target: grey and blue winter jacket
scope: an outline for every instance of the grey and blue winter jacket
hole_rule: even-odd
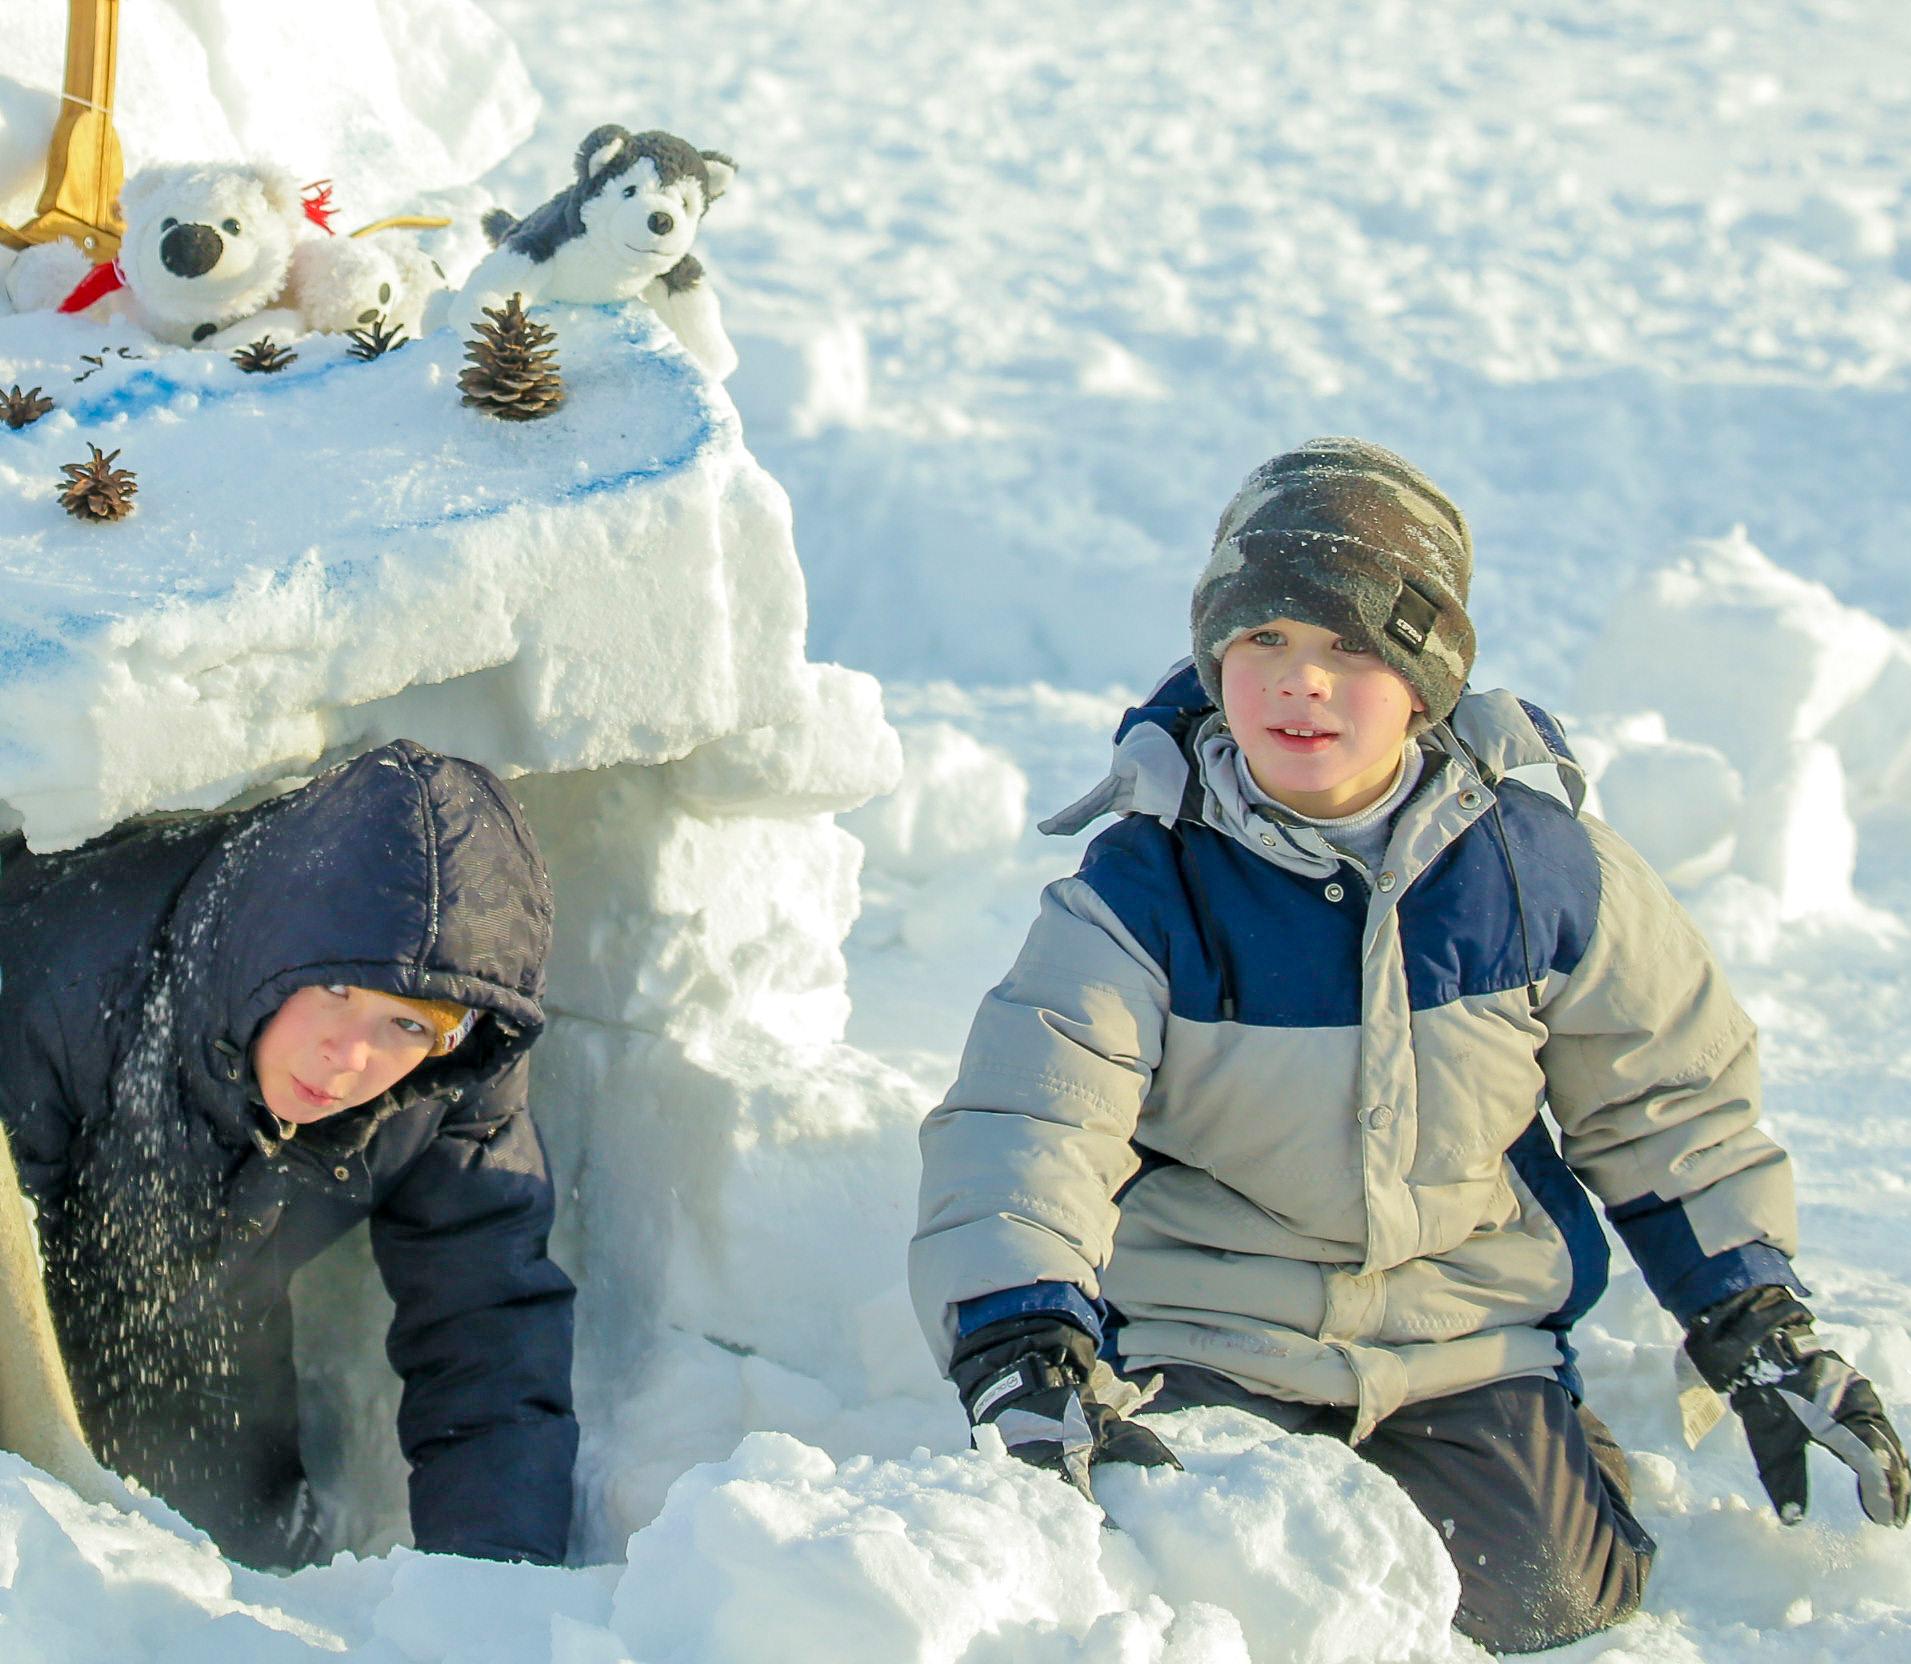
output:
[[[1364,871],[1312,830],[1244,801],[1225,728],[1184,665],[1123,721],[1109,778],[1044,829],[1072,831],[1111,811],[1123,817],[1090,844],[1077,874],[1049,885],[1021,956],[978,1011],[955,1084],[922,1128],[923,1179],[910,1282],[925,1333],[945,1364],[956,1335],[1013,1312],[1056,1311],[1097,1331],[1123,1368],[1195,1363],[1276,1397],[1356,1407],[1358,1438],[1402,1405],[1517,1376],[1560,1372],[1572,1384],[1567,1332],[1606,1286],[1608,1246],[1586,1192],[1595,1194],[1660,1300],[1681,1319],[1747,1285],[1790,1281],[1795,1228],[1789,1159],[1759,1128],[1755,1032],[1694,925],[1634,850],[1578,806],[1583,780],[1552,720],[1502,691],[1471,696],[1420,741],[1427,754],[1422,782],[1398,814],[1380,871]],[[1541,770],[1560,796],[1513,774]]]

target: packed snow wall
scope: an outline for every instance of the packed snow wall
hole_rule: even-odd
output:
[[[400,734],[485,763],[514,781],[552,865],[560,919],[535,1099],[564,1200],[556,1249],[583,1289],[577,1379],[591,1438],[581,1470],[582,1544],[613,1553],[690,1458],[727,1455],[744,1428],[820,1432],[841,1404],[935,1389],[925,1356],[892,1343],[910,1328],[901,1288],[919,1094],[879,1064],[841,1044],[848,1007],[841,944],[857,912],[860,847],[832,818],[895,784],[901,758],[871,677],[804,660],[805,599],[786,497],[748,454],[734,410],[644,309],[554,309],[567,400],[550,419],[505,424],[459,406],[457,341],[444,332],[367,363],[316,337],[275,376],[247,375],[219,354],[173,351],[51,317],[0,322],[0,380],[55,388],[56,411],[0,438],[0,821],[21,825],[35,848],[66,846],[135,813],[254,799]],[[381,1548],[404,1532],[404,1507],[375,1278],[361,1237],[306,1276],[302,1351],[318,1465],[340,1543]],[[61,466],[95,444],[138,475],[134,513],[110,525],[77,522],[58,503]]]
[[[786,497],[747,451],[734,409],[645,312],[554,307],[566,402],[545,421],[506,425],[459,406],[456,341],[441,333],[368,363],[317,337],[270,378],[118,331],[46,316],[0,319],[0,382],[49,386],[58,408],[0,440],[0,810],[43,849],[74,843],[134,812],[241,802],[300,782],[331,761],[400,734],[487,763],[512,779],[553,869],[559,923],[533,1091],[561,1198],[554,1252],[580,1284],[576,1385],[583,1431],[571,1573],[392,1555],[310,1569],[282,1583],[222,1561],[210,1543],[80,1499],[0,1453],[0,1632],[29,1656],[230,1658],[336,1656],[572,1664],[667,1656],[742,1664],[772,1632],[791,1657],[865,1657],[1128,1657],[1168,1664],[1242,1664],[1245,1632],[1282,1636],[1320,1659],[1444,1658],[1457,1584],[1433,1534],[1400,1494],[1337,1445],[1271,1447],[1269,1429],[1230,1412],[1173,1431],[1190,1471],[1105,1487],[1132,1535],[1107,1531],[1077,1493],[994,1449],[969,1455],[964,1418],[920,1341],[902,1282],[924,1088],[843,1039],[849,1011],[842,943],[858,910],[862,847],[835,816],[897,786],[903,759],[873,678],[804,658],[805,598]],[[392,1376],[380,1355],[388,1308],[361,1231],[298,1278],[303,1440],[336,1547],[381,1553],[408,1535]],[[861,830],[891,864],[938,874],[1021,827],[1020,776],[947,735]],[[60,469],[92,444],[138,475],[128,518],[84,525],[61,510]]]
[[[336,0],[322,8],[256,4],[253,0],[145,0],[120,9],[114,117],[130,172],[153,163],[215,159],[274,162],[306,179],[329,176],[349,227],[386,214],[468,199],[461,190],[516,148],[534,128],[541,103],[514,43],[472,0]],[[0,0],[0,219],[18,226],[34,212],[59,109],[69,8],[58,0]]]

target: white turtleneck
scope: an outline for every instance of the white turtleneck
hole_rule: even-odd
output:
[[[1272,799],[1253,778],[1244,753],[1236,745],[1235,762],[1241,790],[1248,803],[1270,811],[1293,824],[1311,826],[1336,850],[1349,856],[1371,873],[1381,867],[1391,835],[1393,820],[1419,782],[1426,761],[1418,743],[1410,739],[1404,745],[1398,769],[1388,790],[1377,801],[1351,814],[1338,817],[1310,816]]]

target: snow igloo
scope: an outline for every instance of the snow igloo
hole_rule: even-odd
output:
[[[806,606],[787,497],[747,451],[735,409],[643,308],[553,308],[567,399],[547,420],[506,424],[459,405],[459,342],[446,331],[367,363],[327,337],[297,343],[298,360],[272,377],[63,318],[16,319],[0,344],[0,383],[48,386],[56,411],[0,440],[0,825],[23,828],[33,848],[67,847],[135,813],[249,802],[399,735],[485,763],[513,783],[550,862],[560,913],[533,1096],[561,1197],[555,1253],[580,1285],[577,1393],[585,1436],[574,1552],[612,1558],[691,1462],[727,1456],[744,1430],[773,1429],[851,1451],[907,1450],[925,1423],[957,1415],[914,1337],[901,1276],[913,1206],[918,1089],[842,1040],[849,1007],[841,945],[857,910],[861,846],[833,818],[895,785],[901,757],[873,678],[804,657]],[[362,1230],[300,1276],[300,1341],[310,1452],[338,1546],[376,1551],[403,1537],[406,1512],[376,1279]],[[94,443],[138,476],[135,513],[116,524],[85,524],[62,512],[55,486]]]

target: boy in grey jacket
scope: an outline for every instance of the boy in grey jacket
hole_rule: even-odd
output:
[[[1741,1416],[1766,1490],[1787,1519],[1804,1511],[1806,1445],[1819,1442],[1854,1470],[1869,1518],[1903,1525],[1911,1486],[1903,1452],[1868,1381],[1816,1342],[1790,1260],[1796,1232],[1788,1157],[1759,1130],[1754,1030],[1687,916],[1632,849],[1577,807],[1584,781],[1550,718],[1504,693],[1462,695],[1476,645],[1465,607],[1473,552],[1463,516],[1423,474],[1377,445],[1319,439],[1257,468],[1225,511],[1192,604],[1193,657],[1123,721],[1109,778],[1044,830],[1071,831],[1116,812],[1073,876],[1050,886],[1023,953],[978,1013],[955,1085],[924,1126],[920,1220],[909,1269],[921,1323],[975,1423],[993,1422],[1012,1451],[1089,1486],[1097,1462],[1173,1462],[1156,1435],[1121,1415],[1159,1375],[1153,1409],[1233,1404],[1289,1429],[1340,1436],[1396,1479],[1443,1534],[1461,1577],[1460,1629],[1501,1652],[1556,1646],[1618,1621],[1637,1606],[1655,1546],[1630,1513],[1624,1457],[1580,1400],[1568,1331],[1605,1287],[1608,1255],[1589,1189],[1687,1335],[1692,1363]],[[1554,769],[1569,803],[1510,776],[1535,763]]]

